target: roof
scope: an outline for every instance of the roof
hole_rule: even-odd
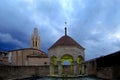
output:
[[[54,48],[58,46],[75,46],[81,48],[85,49],[73,39],[69,36],[65,35],[63,36],[52,45],[49,49]]]
[[[0,51],[0,54],[6,54],[8,53],[4,51]]]
[[[35,58],[33,57],[37,58],[35,57],[42,58],[47,58],[49,57],[45,54],[33,54],[26,56],[28,57]]]
[[[39,55],[32,55],[35,53],[33,52],[34,53],[28,56],[29,57],[34,57],[32,56],[37,57],[47,58],[48,56],[46,53],[38,49],[32,48],[24,48],[22,49],[17,49],[8,51],[10,52],[23,50],[35,50],[39,51]]]
[[[84,63],[87,63],[95,61],[97,62],[97,67],[109,67],[117,65],[120,65],[120,61],[119,63],[120,59],[120,50],[118,51],[113,53],[103,56],[89,60]]]
[[[41,50],[34,48],[21,48],[21,49],[9,50],[8,52],[16,51],[23,50],[37,50],[41,52],[47,54]]]
[[[116,51],[118,52],[115,52],[111,54],[101,57],[100,56],[97,60],[96,58],[97,64],[97,66],[100,67],[107,67],[111,66],[120,65],[120,61],[119,63],[120,59],[120,51]]]

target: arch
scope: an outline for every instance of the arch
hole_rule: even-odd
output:
[[[66,60],[70,62],[71,65],[73,61],[73,57],[69,54],[65,54],[61,57],[61,61],[62,63]]]
[[[72,56],[69,54],[64,54],[61,58],[61,69],[63,74],[72,74],[73,69],[72,64],[73,66],[73,56]],[[63,62],[69,62],[69,64],[65,65],[67,64]],[[63,63],[64,63],[64,64],[63,65]]]
[[[56,74],[55,70],[57,63],[57,57],[55,56],[51,56],[50,59],[50,73],[51,75],[55,75]]]
[[[77,58],[77,63],[80,64],[84,61],[84,59],[80,54]]]
[[[54,65],[57,64],[57,57],[53,55],[54,56],[50,57],[50,62],[54,64]]]

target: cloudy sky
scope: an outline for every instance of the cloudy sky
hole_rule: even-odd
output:
[[[4,50],[6,51],[14,49],[26,48],[30,47],[30,38],[33,31],[34,27],[37,27],[39,31],[39,34],[41,38],[41,49],[47,53],[47,49],[62,36],[64,35],[64,24],[65,20],[67,22],[68,34],[70,36],[75,40],[81,45],[87,49],[85,50],[86,60],[88,60],[97,57],[103,56],[119,50],[120,50],[120,0],[0,0],[0,50]]]

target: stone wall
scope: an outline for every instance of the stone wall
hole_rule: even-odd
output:
[[[3,80],[12,79],[21,78],[30,77],[34,75],[41,76],[48,76],[49,74],[49,66],[0,66],[0,80],[5,79]]]
[[[97,72],[96,68],[96,64],[95,60],[91,60],[93,61],[89,61],[85,63],[85,71],[86,75],[91,76],[96,76],[96,70]]]
[[[97,69],[97,75],[96,73],[97,77],[98,77],[106,79],[112,79],[113,77],[112,73],[113,74],[112,70],[113,71],[112,67],[103,67],[105,68],[101,68]]]
[[[49,71],[50,72],[49,66],[45,65],[47,66],[12,66],[0,65],[0,80],[16,79],[18,79],[30,77],[35,75],[38,76],[49,76],[50,75]],[[63,66],[63,70],[62,74],[71,74],[70,70],[70,66],[65,65]],[[55,66],[54,70],[55,68],[55,74],[58,74],[58,66]]]
[[[43,65],[49,65],[49,59],[47,55],[43,52],[37,49],[27,48],[25,49],[21,49],[10,51],[9,54],[11,54],[11,58],[10,56],[11,62],[9,62],[13,65],[20,66],[28,66],[31,65],[29,66],[34,65],[40,66]],[[46,63],[48,64],[45,64]]]
[[[120,78],[120,66],[118,65],[107,67],[101,67],[97,66],[96,60],[94,59],[85,63],[85,71],[86,75],[90,76],[94,76],[99,77],[104,79],[113,80],[119,80]]]
[[[50,58],[43,58],[35,57],[31,57],[29,58],[28,59],[28,65],[31,66],[36,66],[40,65],[38,66],[45,65],[49,65],[49,61],[48,63],[49,59]]]
[[[111,78],[115,79],[119,79],[120,80],[120,64],[119,66],[115,65],[117,66],[112,67],[113,71],[113,75],[112,73],[113,77]]]
[[[116,65],[117,66],[107,67],[99,68],[97,71],[97,77],[101,77],[102,78],[116,80],[120,80],[120,66]]]

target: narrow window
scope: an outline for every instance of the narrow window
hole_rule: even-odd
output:
[[[47,64],[47,62],[44,62],[44,64]]]
[[[33,48],[34,46],[34,40],[33,42]]]
[[[37,40],[36,42],[36,48],[37,46]]]

